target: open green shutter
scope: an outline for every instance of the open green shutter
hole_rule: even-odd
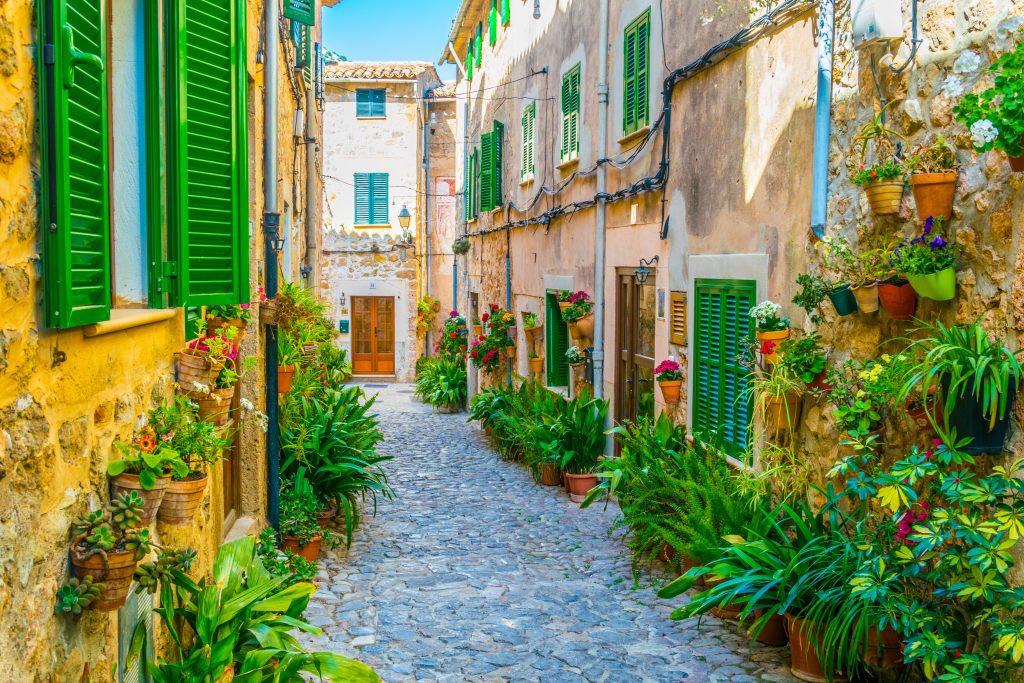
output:
[[[310,39],[311,29],[303,23],[292,20],[291,31],[292,38],[295,48],[295,70],[301,70],[308,66],[310,62]]]
[[[492,151],[491,194],[491,203],[492,209],[502,207],[504,203],[503,190],[503,161],[504,139],[504,125],[500,122],[494,121],[494,129],[491,138]]]
[[[491,0],[491,8],[489,14],[489,44],[493,46],[496,42],[498,29],[498,19],[497,15],[498,13],[497,0]]]
[[[39,67],[40,124],[40,196],[43,232],[43,276],[45,325],[55,328],[66,328],[108,320],[111,302],[110,279],[110,220],[108,178],[108,137],[105,10],[103,0],[42,0],[38,1],[41,56]]]
[[[354,175],[355,197],[355,214],[354,221],[356,225],[365,225],[370,224],[371,217],[370,200],[370,175],[365,173],[357,173]]]
[[[284,14],[285,18],[300,22],[308,26],[314,26],[316,22],[315,10],[316,6],[316,0],[284,0]]]
[[[510,23],[511,16],[510,5],[510,0],[502,0],[502,24],[507,27]]]
[[[560,156],[562,160],[570,159],[570,141],[571,109],[571,85],[570,87],[571,74],[567,74],[563,77],[562,84],[561,100],[562,118],[561,143]]]
[[[175,0],[168,4],[167,24],[175,54],[168,60],[168,173],[170,255],[178,264],[174,303],[179,306],[234,304],[249,301],[248,262],[248,191],[246,33],[245,0]]]
[[[493,137],[492,133],[484,133],[481,137],[480,176],[480,201],[479,206],[482,211],[490,211],[493,207],[493,160],[494,150],[492,142]]]
[[[466,79],[472,82],[473,78],[474,46],[474,42],[471,38],[467,47],[466,66],[465,64],[466,72]]]
[[[647,126],[650,120],[649,115],[650,31],[649,10],[636,27],[636,76],[635,80],[636,86],[636,105],[635,124],[637,129]]]
[[[480,152],[479,148],[475,148],[473,153],[472,160],[471,180],[472,184],[471,195],[472,217],[475,218],[479,215],[480,207],[480,178],[481,174],[480,159]]]
[[[694,430],[704,432],[717,431],[730,454],[739,455],[746,451],[749,441],[752,407],[748,391],[749,375],[736,359],[744,350],[746,342],[753,337],[754,331],[749,315],[749,309],[755,305],[756,285],[753,281],[737,280],[713,280],[697,279],[696,284],[696,302],[694,343]]]
[[[478,25],[477,34],[475,42],[475,53],[476,65],[477,67],[481,66],[482,60],[483,30],[483,22],[479,22]]]
[[[385,225],[389,224],[389,175],[386,173],[370,173],[371,217],[370,223],[377,225]]]
[[[624,53],[624,82],[623,91],[624,95],[623,112],[623,129],[626,135],[636,130],[637,79],[636,74],[636,68],[637,36],[635,30],[627,29],[625,34]]]
[[[580,68],[576,67],[571,76],[570,81],[571,90],[570,95],[571,111],[569,144],[570,146],[570,156],[577,157],[579,150],[579,127],[580,105]]]
[[[546,329],[545,333],[546,347],[546,354],[547,386],[556,387],[567,387],[569,383],[569,366],[565,355],[569,347],[568,327],[562,319],[561,313],[557,299],[557,294],[549,292],[546,297]]]
[[[536,107],[535,103],[532,103],[524,109],[522,120],[522,160],[521,177],[525,179],[532,176],[535,170],[534,153],[534,131],[535,125]]]

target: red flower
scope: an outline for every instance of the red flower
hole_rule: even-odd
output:
[[[859,166],[859,170],[861,171],[865,170],[865,166],[863,164]]]
[[[870,174],[872,178],[876,178],[878,175],[878,173],[876,169],[872,169]]]
[[[768,340],[770,341],[764,341],[761,346],[761,354],[767,356],[774,354],[777,345],[776,342]]]
[[[471,355],[472,358],[478,358],[478,353],[476,350],[472,350],[470,355]]]
[[[492,304],[491,307],[491,311],[497,311],[499,310],[499,306],[496,304]]]
[[[488,321],[490,317],[489,314],[485,313],[486,314],[483,314],[481,318],[482,322],[486,322]]]
[[[486,338],[484,335],[480,335],[478,341],[483,342]]]
[[[458,335],[457,334],[456,332],[452,332],[450,335],[451,340],[452,339],[456,339]]]

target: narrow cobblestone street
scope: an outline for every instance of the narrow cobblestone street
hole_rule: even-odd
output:
[[[698,631],[695,620],[675,623],[668,619],[672,607],[655,597],[655,579],[645,575],[635,589],[627,553],[619,540],[606,534],[615,514],[598,506],[581,512],[561,490],[537,486],[524,468],[502,461],[488,445],[486,437],[462,415],[439,415],[414,400],[411,387],[399,385],[382,388],[370,385],[367,392],[380,391],[377,405],[386,439],[383,450],[396,458],[386,466],[399,500],[380,504],[376,518],[367,514],[350,552],[325,550],[317,591],[308,613],[311,622],[324,629],[325,637],[310,639],[318,647],[357,657],[376,668],[385,681],[591,681],[789,681],[786,649],[750,649],[734,625],[708,617]]]

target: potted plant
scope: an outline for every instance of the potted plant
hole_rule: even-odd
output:
[[[841,316],[846,316],[858,311],[857,303],[849,284],[849,276],[857,264],[857,256],[853,251],[847,239],[841,235],[825,235],[817,246],[820,251],[825,270],[835,276],[835,280],[821,278],[809,280],[808,284],[822,287],[831,301],[837,313]],[[813,298],[814,294],[812,290],[807,296]]]
[[[576,369],[585,365],[587,361],[587,355],[585,351],[578,346],[574,345],[568,348],[565,354],[566,361],[572,368]]]
[[[902,357],[884,354],[877,359],[862,361],[850,359],[830,371],[828,380],[832,387],[826,397],[835,408],[833,414],[837,427],[840,432],[862,440],[870,439],[872,446],[881,446],[885,429],[885,418],[888,408],[894,401],[899,391],[905,367]]]
[[[569,306],[561,311],[563,319],[569,326],[570,334],[574,339],[584,340],[593,339],[594,329],[593,303],[589,294],[583,290],[573,293],[568,300]]]
[[[861,162],[858,168],[850,173],[850,181],[864,189],[872,211],[875,215],[890,215],[899,213],[904,186],[904,173],[899,159],[896,139],[905,140],[901,135],[886,127],[883,121],[885,107],[866,125],[855,138],[854,143],[859,147],[858,154]],[[867,148],[869,144],[874,144],[876,160],[872,163],[867,163]]]
[[[663,397],[666,403],[670,405],[675,405],[679,403],[682,380],[682,366],[674,358],[670,357],[659,364],[654,370],[655,377],[662,392]]]
[[[936,226],[942,222],[929,217],[925,222],[922,235],[900,245],[894,252],[893,260],[896,270],[905,276],[909,283],[919,296],[939,301],[948,301],[954,299],[956,292],[956,267],[961,249],[937,233]]]
[[[110,478],[112,496],[116,497],[123,493],[135,492],[145,503],[139,519],[146,525],[151,524],[164,496],[172,475],[182,477],[188,475],[188,467],[177,452],[158,440],[154,429],[147,425],[139,429],[130,444],[118,441],[113,444],[121,453],[121,459],[108,461],[107,472]]]
[[[942,136],[937,136],[931,145],[919,145],[907,158],[904,163],[904,172],[908,175],[919,217],[923,221],[931,217],[938,218],[946,221],[951,220],[959,166],[955,147]]]
[[[465,359],[468,343],[468,330],[465,318],[456,311],[451,311],[440,331],[438,340],[435,347],[440,355]]]
[[[474,316],[472,323],[472,330],[474,338],[480,338],[483,334],[483,321],[480,316]]]
[[[206,311],[206,317],[207,329],[216,334],[223,334],[224,328],[231,327],[237,329],[236,343],[241,343],[248,325],[251,320],[251,303],[220,305],[207,306]]]
[[[76,590],[88,596],[87,608],[100,611],[113,611],[124,605],[139,561],[148,554],[152,546],[148,529],[141,529],[144,501],[134,492],[120,493],[106,509],[96,510],[72,522],[71,564],[79,583]]]
[[[464,255],[470,251],[471,247],[471,242],[467,237],[463,236],[456,239],[452,244],[452,250],[454,255]]]
[[[464,407],[467,397],[467,372],[464,358],[456,356],[443,356],[438,358],[427,358],[417,374],[415,391],[417,396],[440,412],[453,413],[460,411]]]
[[[907,320],[912,319],[916,311],[917,295],[909,281],[895,274],[892,274],[878,284],[878,296],[883,308],[893,320]]]
[[[790,336],[790,321],[782,315],[782,305],[767,300],[750,309],[749,316],[754,320],[756,327],[756,337],[761,346],[760,351],[767,363],[778,362],[777,348],[779,344]]]
[[[187,392],[198,386],[211,386],[230,355],[237,354],[236,340],[239,332],[235,327],[222,327],[219,334],[205,335],[206,320],[201,320],[196,323],[200,332],[200,336],[188,342],[179,354],[178,361],[178,384]]]
[[[993,75],[993,85],[980,93],[966,94],[953,110],[957,120],[968,127],[975,150],[981,153],[996,149],[1005,153],[1009,159],[1011,170],[1019,173],[1024,171],[1024,41],[1019,41],[1013,51],[1001,55],[987,70]]]
[[[528,360],[531,373],[536,377],[540,377],[543,372],[543,357],[532,351],[529,355]]]
[[[779,364],[793,377],[798,379],[810,388],[821,389],[825,388],[825,379],[827,372],[827,353],[822,349],[820,335],[816,332],[812,332],[797,339],[790,338],[782,342],[779,348],[780,359]]]
[[[931,396],[933,391],[941,392],[941,413],[935,411],[928,417],[934,427],[947,442],[954,443],[965,452],[975,454],[1002,452],[1010,420],[1010,413],[1021,378],[1021,368],[1016,353],[1007,348],[1002,341],[992,337],[980,323],[946,326],[940,322],[919,329],[925,336],[911,343],[905,354],[911,358],[899,396],[903,399],[913,395]],[[960,445],[960,440],[969,440],[968,444]]]
[[[542,420],[552,427],[562,454],[560,464],[573,502],[582,502],[589,491],[597,485],[596,469],[605,447],[605,431],[604,427],[608,409],[608,402],[594,398],[585,390],[566,404],[561,414],[554,416],[543,416]]]
[[[537,313],[526,311],[521,313],[522,317],[524,330],[531,341],[535,339],[542,326],[540,319]]]
[[[757,422],[763,425],[768,441],[781,445],[789,444],[793,434],[799,425],[801,414],[802,396],[805,390],[805,383],[791,371],[791,366],[782,364],[785,358],[780,352],[780,361],[769,365],[766,370],[751,366],[752,377],[747,388],[753,398],[754,413],[757,417]]]
[[[278,394],[287,394],[291,389],[297,367],[301,360],[301,350],[296,341],[290,334],[278,332],[278,367],[277,371],[278,381]]]
[[[282,542],[282,550],[294,553],[310,562],[317,561],[321,545],[325,539],[329,540],[330,532],[321,528],[318,522],[318,514],[323,506],[318,501],[308,482],[301,478],[291,483],[290,488],[287,483],[282,489],[280,507],[280,531]]]

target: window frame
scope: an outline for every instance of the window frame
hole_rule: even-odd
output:
[[[389,173],[383,172],[354,172],[354,226],[359,227],[378,228],[391,226],[390,219],[390,180]],[[367,189],[366,201],[367,205],[367,218],[365,222],[359,220],[359,191],[360,177],[365,177]],[[382,177],[384,178],[384,220],[380,221],[376,213],[375,208],[378,198],[374,183]]]
[[[578,63],[566,71],[562,78],[562,84],[560,101],[561,107],[560,162],[565,163],[579,159],[579,128],[581,109],[581,82],[582,64]],[[575,95],[572,93],[575,86]]]
[[[377,87],[373,88],[365,87],[356,89],[356,119],[383,119],[387,118],[387,87]],[[370,98],[364,102],[360,100],[361,97]],[[379,101],[374,98],[379,97]]]
[[[650,125],[651,10],[648,8],[629,24],[623,33],[623,135],[628,136]],[[640,45],[638,35],[642,27],[647,27],[643,39],[644,45]],[[644,67],[640,72],[639,59],[642,53]],[[632,46],[633,60],[629,58]],[[632,89],[632,105],[630,101],[630,93]]]

